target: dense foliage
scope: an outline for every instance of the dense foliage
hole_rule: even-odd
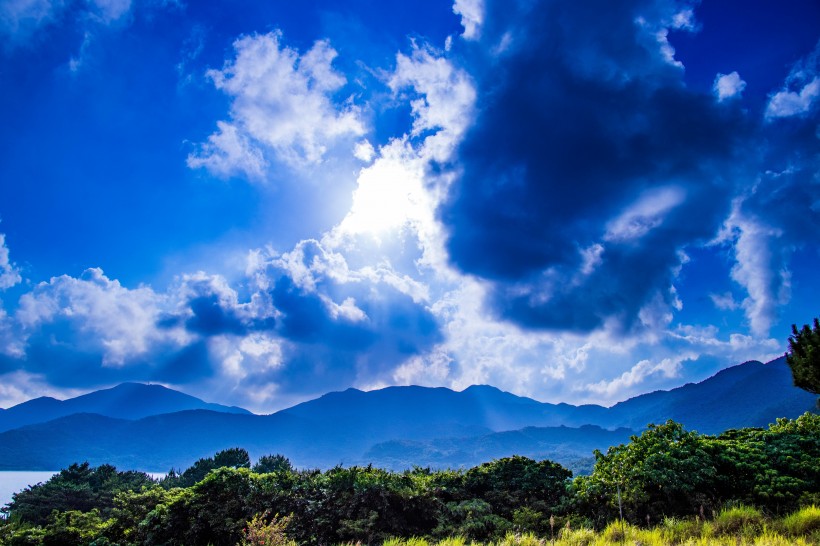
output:
[[[820,415],[806,414],[795,420],[780,420],[766,429],[740,429],[717,436],[699,435],[673,422],[651,427],[628,443],[597,453],[592,474],[571,479],[571,473],[556,463],[519,457],[502,458],[464,471],[434,471],[418,468],[399,473],[369,467],[337,467],[327,471],[295,470],[284,456],[264,457],[252,468],[246,451],[235,448],[198,461],[184,473],[174,472],[158,483],[138,472],[118,472],[111,466],[73,465],[50,480],[16,494],[7,509],[8,519],[0,525],[0,544],[11,546],[36,544],[153,545],[236,545],[263,536],[275,542],[287,539],[306,544],[381,543],[392,537],[427,537],[433,540],[457,535],[469,540],[501,540],[509,533],[533,532],[543,536],[582,525],[606,529],[622,509],[628,525],[659,524],[670,519],[697,515],[701,522],[712,519],[717,530],[724,506],[743,503],[770,515],[785,514],[820,501]]]
[[[814,394],[820,394],[820,319],[815,318],[813,330],[809,325],[804,325],[802,329],[798,330],[796,325],[792,325],[793,334],[789,339],[790,350],[786,355],[787,362],[791,370],[795,386],[803,389]]]

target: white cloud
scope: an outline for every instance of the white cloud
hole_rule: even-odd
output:
[[[715,307],[720,310],[726,310],[730,311],[739,309],[742,305],[735,301],[734,297],[731,292],[726,292],[722,294],[708,294]]]
[[[6,34],[15,42],[23,41],[38,28],[51,22],[64,7],[64,2],[59,0],[6,0],[0,4],[0,35]]]
[[[0,291],[5,290],[21,282],[22,278],[19,270],[14,263],[10,262],[9,250],[5,243],[5,234],[0,233]]]
[[[129,13],[131,6],[131,0],[93,0],[90,4],[95,8],[93,12],[103,23],[108,24],[119,20]]]
[[[772,95],[766,109],[765,116],[767,120],[803,115],[809,112],[814,106],[820,96],[820,41],[813,52],[795,64],[786,79],[782,89]]]
[[[63,399],[83,394],[81,390],[58,388],[51,387],[43,377],[19,370],[0,375],[0,408],[7,408],[38,397],[47,396]]]
[[[280,368],[283,364],[281,340],[264,333],[253,333],[243,337],[226,335],[214,336],[208,340],[209,352],[219,364],[222,377],[230,378],[235,381],[241,381],[250,375],[263,373]]]
[[[811,81],[807,83],[798,91],[782,90],[772,96],[766,110],[766,117],[770,119],[775,118],[789,117],[802,114],[807,113],[820,95],[820,77],[814,77]]]
[[[326,306],[331,316],[335,320],[344,320],[350,322],[358,322],[366,320],[367,316],[365,312],[356,306],[356,300],[352,297],[348,297],[340,304],[338,304],[328,297],[323,295],[321,299]]]
[[[746,87],[746,82],[740,78],[739,73],[735,71],[728,74],[717,74],[713,84],[713,91],[718,101],[722,101],[739,96]]]
[[[689,354],[671,358],[666,358],[656,363],[649,360],[642,360],[616,378],[587,384],[584,389],[591,392],[611,398],[631,387],[641,384],[649,378],[656,375],[668,378],[674,378],[680,376],[681,364],[684,360],[692,360],[696,355]]]
[[[766,336],[777,317],[778,308],[790,300],[790,272],[782,265],[783,257],[777,254],[790,250],[780,245],[781,231],[766,225],[755,219],[744,217],[739,210],[740,201],[735,201],[734,210],[726,223],[716,243],[728,242],[733,244],[736,262],[731,271],[731,278],[744,288],[748,295],[740,304],[744,311],[753,333],[759,336]]]
[[[481,27],[484,17],[484,4],[483,0],[455,0],[453,7],[453,12],[461,17],[461,23],[464,28],[463,37],[468,40],[478,39],[480,36]]]
[[[222,121],[217,122],[218,131],[210,135],[207,142],[201,145],[199,154],[192,154],[188,156],[187,163],[190,168],[197,168],[204,167],[216,175],[224,178],[237,174],[242,174],[252,180],[263,180],[268,163],[260,149],[252,144],[251,139],[233,124]]]
[[[64,275],[39,284],[32,291],[22,296],[15,317],[25,332],[29,333],[45,324],[61,319],[73,322],[91,343],[98,343],[103,355],[103,365],[116,367],[124,365],[130,358],[148,353],[157,342],[171,340],[181,343],[185,340],[181,333],[173,329],[161,330],[155,326],[165,302],[163,297],[146,286],[130,290],[124,287],[117,280],[109,280],[100,268],[87,269],[79,279]]]
[[[400,385],[441,386],[449,381],[453,359],[447,352],[438,348],[425,355],[413,357],[403,364],[396,368],[392,375],[393,383]]]
[[[606,226],[605,241],[624,242],[639,239],[653,229],[661,225],[666,214],[679,205],[685,200],[685,192],[680,188],[674,185],[650,190],[642,195]]]
[[[411,57],[398,53],[396,70],[388,82],[394,93],[410,86],[420,96],[410,102],[414,118],[411,135],[417,136],[426,131],[440,130],[446,136],[450,146],[446,146],[441,150],[437,150],[436,159],[443,160],[451,151],[451,146],[455,145],[472,120],[476,95],[476,91],[470,76],[464,71],[457,68],[448,60],[442,57],[436,57],[429,48],[414,47]]]
[[[374,148],[370,142],[366,139],[358,143],[357,143],[354,149],[354,156],[365,163],[370,163],[373,159],[376,153]]]
[[[76,18],[84,28],[86,36],[80,53],[69,60],[72,71],[78,69],[82,62],[91,29],[99,25],[109,26],[125,19],[131,11],[132,0],[91,0],[84,2],[73,0],[4,0],[0,5],[0,36],[7,35],[7,45],[17,45],[25,42],[40,29],[50,24],[60,22],[60,18],[65,10],[75,10],[80,17]]]
[[[230,111],[232,121],[219,123],[219,131],[187,159],[190,167],[206,167],[219,176],[241,172],[257,180],[266,166],[265,155],[269,151],[279,160],[294,167],[320,162],[331,145],[341,138],[359,136],[365,131],[358,109],[348,101],[338,106],[332,98],[346,83],[344,76],[333,69],[332,63],[337,54],[327,41],[318,41],[301,57],[297,51],[281,44],[281,32],[243,37],[234,42],[236,56],[221,69],[207,71],[216,87],[234,99]],[[244,163],[250,158],[250,167]]]

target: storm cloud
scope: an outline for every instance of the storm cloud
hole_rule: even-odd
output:
[[[479,114],[459,150],[460,174],[439,214],[449,229],[448,247],[452,262],[463,271],[491,281],[490,307],[499,315],[527,327],[588,331],[608,325],[627,330],[649,321],[651,306],[676,306],[673,280],[682,263],[681,252],[689,244],[702,243],[714,236],[728,212],[735,187],[733,161],[746,144],[751,125],[736,104],[717,102],[713,96],[689,90],[683,82],[683,68],[675,59],[668,33],[689,31],[693,25],[691,4],[635,0],[628,2],[525,2],[511,3],[489,2],[480,43],[469,51],[484,58],[486,68],[479,76]]]

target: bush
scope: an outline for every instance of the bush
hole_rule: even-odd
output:
[[[285,531],[290,522],[291,517],[278,518],[274,517],[268,523],[268,513],[256,514],[248,523],[242,534],[241,546],[296,546],[295,542],[287,538]]]
[[[794,537],[811,535],[815,533],[820,533],[820,507],[814,506],[808,506],[784,518],[781,523],[784,533],[789,536]]]
[[[760,511],[755,508],[741,505],[723,510],[717,516],[712,525],[715,535],[752,536],[760,533],[763,528],[764,518]]]
[[[666,542],[672,544],[680,544],[692,539],[698,539],[702,534],[704,525],[702,521],[698,519],[680,518],[665,518],[660,527],[661,534]]]

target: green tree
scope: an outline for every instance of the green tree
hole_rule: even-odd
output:
[[[153,485],[153,481],[146,473],[130,471],[119,472],[112,465],[102,465],[96,468],[91,467],[87,461],[81,464],[73,464],[46,482],[35,485],[13,495],[12,500],[6,512],[22,521],[36,525],[45,525],[54,510],[61,512],[73,510],[81,512],[87,512],[97,508],[105,517],[114,506],[114,497],[118,491],[138,490],[142,487]]]
[[[599,527],[619,516],[622,507],[624,517],[634,523],[640,523],[649,515],[651,520],[657,521],[666,516],[683,516],[697,513],[701,504],[708,508],[716,505],[717,500],[719,473],[716,467],[718,446],[710,438],[684,429],[682,425],[671,420],[662,425],[652,425],[639,436],[633,436],[630,443],[610,448],[605,455],[596,450],[596,462],[592,475],[578,478],[574,484],[577,494],[578,507]]]
[[[287,472],[293,472],[294,469],[289,459],[281,454],[277,454],[275,455],[270,455],[262,456],[253,467],[253,472],[258,473]]]
[[[791,370],[795,386],[803,389],[814,394],[820,394],[820,320],[815,317],[813,330],[809,325],[804,325],[802,329],[798,330],[796,325],[792,325],[793,335],[789,337],[790,350],[786,354],[786,360]]]
[[[201,481],[213,470],[225,467],[230,468],[251,468],[249,453],[245,449],[239,448],[230,448],[216,453],[213,457],[203,458],[199,459],[189,468],[180,475],[173,471],[161,482],[165,488],[178,487],[189,487]]]

